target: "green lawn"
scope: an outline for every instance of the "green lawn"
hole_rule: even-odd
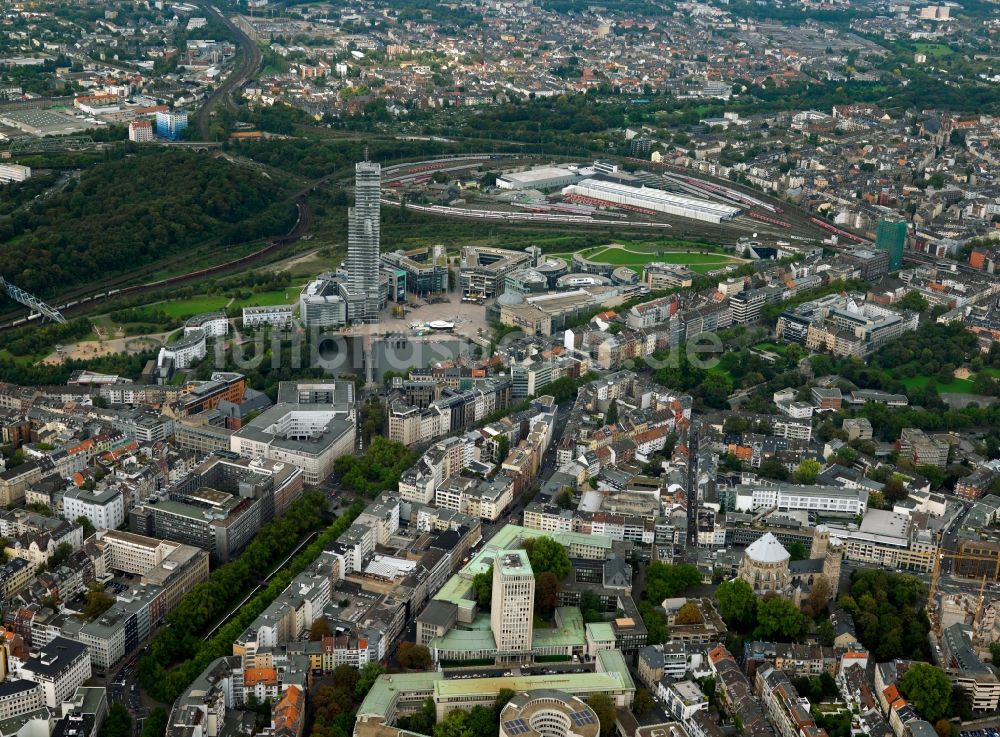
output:
[[[929,58],[940,59],[953,55],[954,52],[948,45],[942,44],[921,42],[915,44],[916,52],[926,54]]]
[[[908,389],[922,389],[926,387],[930,381],[934,380],[938,393],[945,393],[966,394],[971,393],[973,381],[966,379],[954,379],[947,384],[943,384],[926,375],[912,377],[901,379],[901,383]]]
[[[597,262],[604,262],[619,266],[626,266],[641,274],[644,266],[652,261],[686,265],[695,272],[703,273],[723,267],[731,263],[738,263],[737,259],[718,253],[693,251],[689,252],[673,250],[670,245],[646,244],[627,244],[623,247],[603,246],[586,249],[580,252],[584,257]],[[570,264],[575,252],[561,252],[548,255],[565,259]]]
[[[617,265],[642,266],[653,261],[676,264],[692,265],[708,265],[714,268],[730,263],[731,259],[723,255],[712,253],[696,252],[692,253],[669,251],[656,251],[645,253],[638,253],[622,248],[610,247],[595,254],[590,258],[595,261],[611,263]]]
[[[767,342],[757,343],[754,347],[759,350],[775,353],[783,356],[786,350],[787,346]]]
[[[165,302],[155,305],[156,309],[161,309],[171,317],[186,318],[199,314],[219,310],[227,305],[229,298],[219,295],[203,295],[173,302]]]
[[[270,306],[291,304],[295,304],[299,298],[300,286],[291,286],[286,289],[257,293],[244,300],[236,300],[233,305],[239,307],[250,306]]]

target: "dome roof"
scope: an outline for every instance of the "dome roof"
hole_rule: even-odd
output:
[[[745,555],[754,561],[762,563],[778,563],[790,560],[790,556],[788,552],[776,537],[772,533],[768,532],[746,548]]]
[[[524,295],[512,290],[507,290],[500,294],[496,301],[497,304],[510,306],[522,304],[524,303]]]

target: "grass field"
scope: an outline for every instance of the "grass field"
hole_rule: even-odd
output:
[[[924,389],[932,380],[935,381],[937,392],[942,393],[970,394],[973,382],[967,379],[954,379],[950,382],[946,384],[939,383],[930,376],[923,375],[919,376],[901,379],[901,383],[908,389]]]
[[[917,53],[921,53],[926,54],[929,58],[940,59],[953,55],[954,51],[950,47],[945,44],[928,43],[923,42],[915,44]]]
[[[186,318],[202,313],[214,311],[221,309],[227,305],[229,298],[222,296],[208,295],[210,296],[198,296],[174,302],[164,302],[154,306],[158,309],[161,309],[171,317]]]
[[[625,247],[609,246],[586,249],[582,253],[584,257],[595,261],[608,263],[618,266],[626,266],[641,274],[644,266],[652,261],[686,265],[694,271],[702,273],[714,270],[739,261],[723,254],[708,252],[692,252],[672,250],[667,246],[658,246],[654,244],[629,244]],[[572,258],[573,252],[550,254],[565,259],[569,262]]]
[[[756,349],[763,351],[771,352],[779,355],[784,356],[787,346],[767,342],[763,342],[752,346]]]
[[[234,306],[242,307],[247,306],[270,306],[290,304],[294,304],[297,302],[301,286],[290,286],[286,289],[257,293],[246,299],[242,300],[235,300]]]

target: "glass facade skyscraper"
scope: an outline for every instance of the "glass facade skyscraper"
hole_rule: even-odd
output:
[[[350,322],[377,323],[381,303],[380,290],[380,209],[381,176],[380,163],[364,161],[356,164],[355,191],[355,202],[348,215],[348,304]]]

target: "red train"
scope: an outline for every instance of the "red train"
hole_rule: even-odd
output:
[[[865,244],[869,243],[869,241],[859,236],[837,227],[822,219],[815,217],[811,217],[810,222],[817,226],[844,238],[856,243]]]
[[[748,211],[746,214],[751,218],[776,225],[786,228],[791,228],[790,224],[779,219],[753,211]]]

